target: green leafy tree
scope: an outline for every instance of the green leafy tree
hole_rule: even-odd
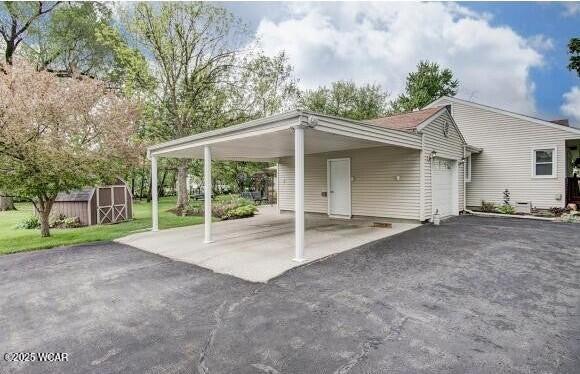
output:
[[[383,116],[387,112],[388,104],[388,93],[383,90],[379,85],[366,85],[357,87],[355,83],[351,81],[338,81],[332,83],[329,89],[325,86],[303,92],[300,96],[298,106],[303,109],[325,114],[348,118],[356,120],[372,119]]]
[[[238,20],[221,7],[206,2],[184,3],[167,3],[157,4],[139,3],[130,14],[126,15],[126,25],[138,46],[150,56],[153,62],[157,87],[154,91],[157,118],[154,122],[159,128],[152,131],[163,140],[178,138],[196,133],[212,127],[212,115],[218,112],[214,107],[222,105],[223,100],[216,86],[226,81],[235,62],[235,58],[239,49],[236,42],[243,31]],[[184,209],[189,202],[186,185],[189,160],[183,159],[178,162],[177,193],[177,209]]]
[[[61,2],[46,2],[42,1],[34,2],[19,2],[7,1],[0,4],[0,33],[5,44],[5,60],[7,64],[11,65],[15,54],[18,47],[26,37],[29,30],[40,18],[54,10],[56,6]]]
[[[111,87],[125,89],[127,94],[135,94],[135,85],[130,84],[141,79],[146,80],[140,83],[143,87],[152,88],[152,83],[147,71],[147,66],[144,56],[135,48],[130,48],[112,19],[112,12],[107,4],[96,2],[67,2],[33,25],[28,32],[29,36],[23,41],[22,55],[36,64],[38,70],[46,70],[57,73],[60,77],[69,77],[75,74],[85,75],[108,81]]]
[[[293,75],[293,67],[289,64],[286,52],[282,52],[272,57],[266,56],[261,53],[254,54],[242,61],[240,69],[241,73],[233,76],[236,81],[231,87],[235,87],[227,93],[231,96],[232,104],[226,104],[234,109],[237,114],[236,122],[267,116],[294,108],[298,98],[299,91],[297,87],[297,81]]]
[[[567,68],[571,71],[576,71],[580,78],[580,38],[572,38],[569,43],[568,46],[570,57],[570,62]]]
[[[392,108],[391,111],[397,113],[410,111],[422,108],[438,98],[442,96],[456,96],[459,85],[459,81],[454,79],[452,71],[448,68],[442,69],[437,63],[426,61],[420,61],[417,67],[417,71],[409,73],[406,79],[405,93],[401,94],[391,104]]]

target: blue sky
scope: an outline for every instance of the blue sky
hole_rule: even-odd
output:
[[[479,2],[466,5],[474,10],[490,12],[494,15],[492,23],[499,25],[508,25],[522,35],[534,35],[541,34],[550,38],[553,42],[553,49],[546,53],[546,64],[545,68],[533,69],[531,73],[532,79],[536,84],[535,95],[539,112],[552,117],[561,116],[560,107],[563,93],[570,91],[573,86],[580,83],[578,76],[566,68],[569,62],[567,44],[572,36],[580,37],[580,13],[575,15],[567,14],[566,8],[560,3],[487,3]]]
[[[394,96],[401,92],[406,74],[411,71],[420,59],[429,59],[451,68],[462,83],[459,97],[549,119],[568,117],[580,125],[580,79],[566,68],[568,61],[566,44],[572,36],[580,37],[580,3],[501,3],[495,2],[443,3],[247,3],[222,3],[247,24],[267,54],[275,54],[282,50],[287,52],[302,87],[310,88],[339,79],[351,79],[359,83],[379,83]]]

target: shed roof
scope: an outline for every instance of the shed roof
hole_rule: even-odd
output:
[[[84,202],[90,200],[93,194],[94,188],[86,188],[84,189],[72,191],[68,193],[64,192],[60,192],[57,196],[55,202]]]
[[[444,107],[434,107],[430,108],[394,115],[366,121],[374,125],[399,130],[415,130],[420,125],[428,119],[440,111]]]

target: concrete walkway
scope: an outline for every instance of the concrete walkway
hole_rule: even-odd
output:
[[[238,220],[216,222],[213,226],[213,243],[204,244],[204,226],[200,225],[153,232],[137,233],[115,241],[173,259],[197,265],[220,273],[232,275],[239,278],[255,282],[266,282],[292,268],[383,238],[417,227],[420,224],[408,223],[392,223],[392,228],[372,227],[374,221],[387,222],[383,219],[354,219],[350,220],[330,219],[323,215],[306,215],[306,236],[305,255],[306,261],[299,263],[292,260],[294,256],[294,226],[293,215],[289,213],[278,214],[275,207],[263,206],[255,217]]]

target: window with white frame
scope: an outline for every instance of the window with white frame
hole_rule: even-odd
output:
[[[464,168],[465,174],[464,179],[465,177],[465,182],[471,182],[472,166],[472,159],[471,155],[465,158]]]
[[[555,177],[556,169],[556,148],[548,148],[546,149],[533,149],[533,162],[532,175],[537,178],[551,178]]]

